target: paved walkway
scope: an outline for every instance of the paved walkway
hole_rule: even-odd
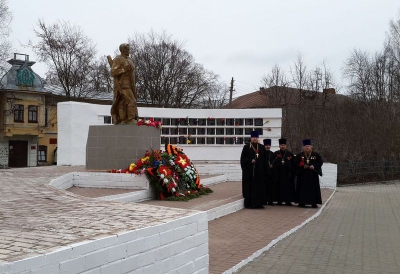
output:
[[[209,222],[209,243],[210,265],[209,271],[213,274],[221,273],[233,267],[267,245],[273,240],[297,226],[318,212],[318,209],[308,208],[300,208],[296,206],[276,206],[267,206],[263,209],[244,209],[237,212]],[[333,191],[329,189],[322,189],[323,203],[327,200]]]
[[[395,183],[340,187],[319,217],[290,236],[278,243],[275,247],[264,253],[258,258],[241,269],[238,274],[276,273],[295,274],[301,273],[318,274],[357,274],[400,273],[400,182]]]
[[[173,209],[134,203],[124,203],[95,200],[52,188],[48,184],[51,180],[69,172],[80,171],[86,171],[81,167],[59,167],[51,166],[47,167],[24,168],[0,170],[0,261],[8,262],[47,253],[64,246],[89,240],[97,239],[124,231],[128,231],[168,222],[193,213],[193,211],[181,209]]]

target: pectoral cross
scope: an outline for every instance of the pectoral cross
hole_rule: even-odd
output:
[[[257,152],[256,155],[257,159],[259,155]]]
[[[307,164],[309,164],[309,160],[307,159],[306,163],[307,161]]]

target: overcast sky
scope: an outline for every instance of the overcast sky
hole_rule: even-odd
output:
[[[39,18],[43,19],[47,24],[62,20],[81,26],[84,31],[97,45],[98,55],[112,55],[118,46],[136,33],[146,33],[152,30],[159,32],[165,31],[175,39],[185,42],[184,48],[194,56],[195,60],[206,68],[221,76],[221,80],[228,85],[234,76],[237,96],[257,90],[261,84],[261,79],[276,63],[288,71],[299,53],[303,55],[307,67],[314,67],[325,60],[341,84],[343,62],[349,57],[351,49],[360,49],[370,52],[381,50],[390,20],[398,17],[400,6],[400,0],[283,0],[279,1],[265,0],[146,0],[142,1],[122,0],[7,0],[13,16],[11,40],[17,52],[30,54],[30,60],[35,61],[35,56],[29,49],[20,46],[36,38],[33,31]],[[47,66],[37,63],[32,67],[39,75],[44,76]]]

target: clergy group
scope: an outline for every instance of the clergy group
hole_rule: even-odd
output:
[[[278,205],[293,206],[294,202],[300,207],[307,207],[318,208],[318,204],[322,204],[322,200],[319,180],[319,176],[322,176],[322,169],[323,161],[321,157],[317,152],[313,151],[311,139],[307,139],[303,140],[303,150],[295,155],[287,149],[287,140],[284,138],[279,139],[279,148],[276,152],[271,151],[271,139],[264,139],[262,144],[259,141],[259,135],[258,131],[252,131],[251,136],[250,143],[244,145],[241,155],[240,160],[242,171],[242,190],[245,208],[264,208],[264,204],[271,206]]]

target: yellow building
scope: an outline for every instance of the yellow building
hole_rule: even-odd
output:
[[[12,66],[10,70],[0,79],[0,167],[20,167],[35,166],[42,164],[48,164],[52,163],[53,159],[52,153],[57,145],[56,124],[52,119],[54,115],[54,106],[46,106],[46,93],[44,89],[44,81],[33,71],[31,67],[35,62],[29,61],[29,56],[24,54],[14,54],[14,58],[8,61]],[[16,58],[22,56],[23,59]]]

